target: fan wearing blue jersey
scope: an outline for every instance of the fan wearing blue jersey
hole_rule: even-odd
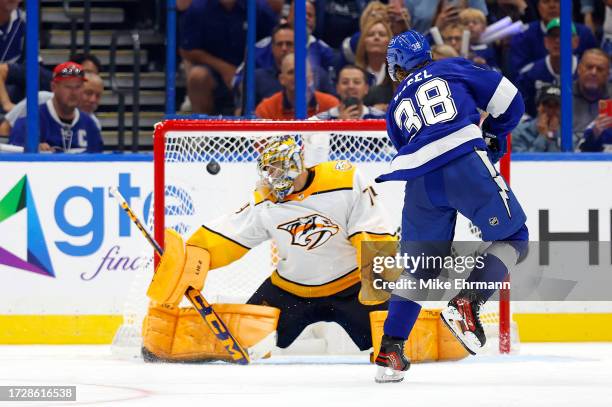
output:
[[[81,65],[69,61],[58,65],[54,68],[52,85],[53,97],[39,106],[39,151],[50,152],[80,152],[95,153],[102,152],[104,146],[98,126],[89,114],[85,114],[77,108],[82,98],[83,84],[87,79]],[[9,135],[9,144],[24,146],[26,142],[27,117],[22,117],[17,120]]]
[[[483,267],[473,269],[466,282],[502,282],[510,269],[526,254],[528,232],[525,223],[526,217],[517,199],[493,165],[504,153],[507,135],[518,123],[524,111],[524,103],[516,87],[498,72],[475,65],[462,57],[432,61],[430,47],[424,37],[416,31],[408,31],[393,38],[387,48],[388,71],[392,80],[400,83],[387,111],[387,133],[398,152],[391,164],[391,172],[378,177],[377,182],[400,181],[406,182],[401,234],[403,254],[417,256],[421,254],[443,256],[449,255],[458,211],[480,228],[483,240],[491,243],[483,257]],[[379,355],[376,360],[378,367],[376,382],[401,381],[410,363],[402,351],[422,306],[412,300],[415,291],[395,289],[392,293]],[[495,290],[479,289],[463,289],[451,300],[441,314],[442,319],[466,349],[473,355],[485,344],[486,338],[479,317],[480,307],[494,294]],[[400,279],[435,279],[441,270],[421,268],[405,270]],[[489,115],[480,128],[481,111]]]

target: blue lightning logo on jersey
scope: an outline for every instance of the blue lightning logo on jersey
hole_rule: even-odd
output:
[[[509,206],[509,199],[510,199],[508,195],[509,189],[505,181],[502,176],[498,174],[495,168],[489,159],[486,152],[481,150],[476,150],[476,152],[482,161],[489,172],[489,173],[499,188],[499,194],[501,198],[507,211],[509,217],[512,218],[511,212]]]

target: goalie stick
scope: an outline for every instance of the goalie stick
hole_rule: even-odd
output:
[[[231,361],[238,364],[248,364],[252,358],[262,357],[262,351],[263,345],[274,339],[273,334],[270,334],[247,352],[230,332],[225,324],[203,296],[200,291],[190,286],[186,291],[185,295],[202,317],[215,336],[219,339],[231,357]],[[141,232],[154,249],[158,255],[163,256],[163,250],[142,224],[127,202],[117,189],[113,187],[110,190],[111,194],[115,197],[122,208]]]

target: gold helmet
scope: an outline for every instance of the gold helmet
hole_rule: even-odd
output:
[[[296,177],[303,172],[304,168],[302,148],[293,136],[289,135],[275,136],[265,139],[265,144],[258,159],[258,169],[259,175],[264,184],[268,186],[278,201],[280,201],[293,192],[293,183]]]

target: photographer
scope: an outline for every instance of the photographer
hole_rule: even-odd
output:
[[[385,119],[385,112],[370,106],[364,105],[363,100],[369,89],[367,80],[368,74],[361,68],[351,65],[346,65],[340,70],[336,87],[336,91],[342,103],[338,106],[332,108],[316,115],[311,119],[328,120],[345,120],[368,119]]]

